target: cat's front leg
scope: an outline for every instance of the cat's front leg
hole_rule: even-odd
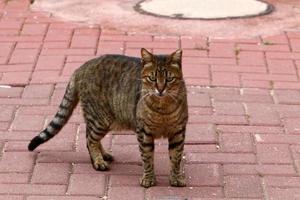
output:
[[[183,129],[173,134],[169,139],[168,137],[169,143],[169,155],[171,164],[170,177],[169,179],[171,187],[172,186],[178,187],[182,187],[186,186],[185,177],[181,169],[181,164],[183,153],[184,145],[185,133],[185,129]]]
[[[137,137],[139,144],[139,149],[141,154],[143,165],[143,175],[140,182],[141,186],[145,187],[146,188],[153,186],[157,183],[156,182],[154,171],[154,139],[152,135],[148,134],[143,130],[145,129],[140,129],[138,130],[137,131]]]

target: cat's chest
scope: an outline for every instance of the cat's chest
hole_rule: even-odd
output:
[[[158,138],[162,137],[166,138],[173,134],[174,133],[178,132],[179,129],[182,129],[183,125],[184,124],[179,123],[180,121],[180,116],[179,116],[175,114],[166,115],[162,115],[158,113],[145,113],[143,116],[142,121],[143,127],[147,133],[148,133],[152,134],[154,138]]]

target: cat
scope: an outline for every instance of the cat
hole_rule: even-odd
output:
[[[68,84],[63,98],[58,110],[54,118],[44,130],[38,135],[32,139],[28,146],[29,151],[33,151],[36,147],[54,137],[62,128],[66,124],[78,102],[80,102],[86,124],[86,132],[87,146],[94,169],[102,171],[110,169],[108,163],[113,160],[113,156],[106,152],[101,144],[101,140],[110,130],[134,130],[136,134],[143,163],[143,175],[140,182],[141,186],[147,188],[155,185],[156,181],[154,171],[154,139],[163,137],[168,139],[169,145],[168,145],[171,167],[169,181],[171,186],[181,187],[186,186],[184,174],[182,173],[181,164],[183,153],[186,126],[188,118],[187,93],[182,71],[182,50],[179,49],[170,55],[155,55],[143,48],[141,50],[141,58],[129,57],[121,55],[106,55],[90,60],[84,64],[73,73]]]

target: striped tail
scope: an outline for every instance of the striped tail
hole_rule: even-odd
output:
[[[43,131],[38,135],[32,139],[28,146],[28,151],[32,151],[36,148],[41,144],[44,143],[49,140],[57,134],[63,127],[66,124],[78,102],[78,97],[76,92],[75,85],[74,77],[72,77],[67,87],[62,101],[59,107],[59,109],[53,119]]]

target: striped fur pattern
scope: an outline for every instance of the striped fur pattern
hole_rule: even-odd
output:
[[[186,89],[182,74],[181,59],[183,51],[179,50],[169,55],[153,55],[145,49],[141,49],[141,59],[119,55],[105,55],[87,62],[74,72],[66,89],[64,97],[54,118],[44,130],[30,142],[28,149],[32,151],[41,144],[47,141],[56,135],[67,122],[78,102],[80,102],[86,124],[86,130],[87,146],[94,169],[103,171],[109,169],[109,162],[113,161],[113,157],[105,151],[101,143],[101,139],[111,130],[132,130],[136,132],[138,142],[143,164],[143,175],[140,183],[144,187],[150,187],[155,185],[154,164],[153,165],[154,151],[154,140],[161,137],[168,138],[169,144],[169,153],[171,166],[170,175],[170,184],[173,186],[185,186],[185,179],[181,169],[181,164],[183,153],[185,133],[185,129],[188,118],[188,111],[187,104]]]

